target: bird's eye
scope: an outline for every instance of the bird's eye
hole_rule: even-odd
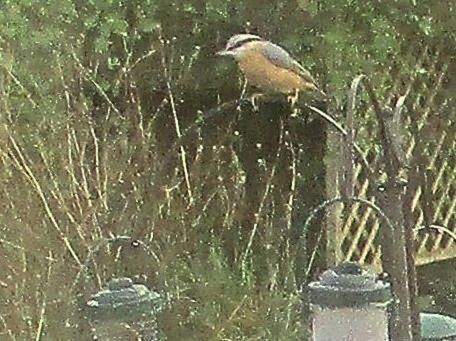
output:
[[[247,43],[254,41],[258,41],[261,39],[255,38],[250,38],[238,42],[228,47],[228,48],[226,49],[231,51],[236,49],[246,44]]]
[[[234,50],[240,47],[245,43],[243,42],[239,42],[235,44],[228,47],[228,50],[232,51],[233,50]]]

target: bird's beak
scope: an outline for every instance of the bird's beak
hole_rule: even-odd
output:
[[[232,51],[222,50],[215,53],[217,54],[215,55],[220,56],[229,56],[233,55],[233,52]]]

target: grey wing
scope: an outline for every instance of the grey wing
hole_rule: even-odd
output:
[[[292,71],[297,73],[303,77],[306,81],[310,82],[315,83],[315,81],[311,75],[309,71],[304,68],[294,59],[291,56],[288,52],[281,47],[270,42],[264,44],[262,49],[265,56],[268,59],[275,65]]]

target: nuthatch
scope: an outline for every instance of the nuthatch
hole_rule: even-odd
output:
[[[319,90],[314,79],[309,72],[304,68],[281,47],[256,35],[250,34],[236,34],[229,39],[224,50],[217,52],[217,55],[224,56],[232,56],[238,64],[248,83],[268,93],[280,93],[297,96],[300,91],[314,91],[326,96],[321,90]]]

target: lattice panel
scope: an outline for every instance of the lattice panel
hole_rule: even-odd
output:
[[[420,74],[413,81],[405,80],[411,76],[397,77],[396,85],[392,88],[391,93],[402,94],[408,91],[406,103],[407,109],[403,118],[408,134],[404,140],[406,156],[411,166],[407,190],[411,200],[411,214],[416,232],[416,260],[418,265],[437,260],[456,256],[456,161],[456,112],[446,101],[438,96],[443,79],[446,75],[447,65],[439,60],[439,55],[424,54],[418,66],[429,71],[424,74]],[[380,226],[378,218],[370,208],[355,203],[350,207],[345,207],[340,213],[342,220],[338,222],[337,243],[340,250],[337,261],[352,260],[378,268],[380,264],[380,251],[377,237]],[[354,172],[355,195],[375,202],[373,195],[375,188],[371,185],[361,164],[355,164]],[[363,146],[366,158],[373,169],[378,169],[380,160],[378,148],[374,143],[377,135],[375,126],[362,133],[371,139],[372,143]],[[367,122],[373,113],[369,110],[359,111],[356,115],[356,122]],[[428,225],[436,228],[421,228]],[[448,231],[442,234],[442,227]],[[384,98],[389,98],[391,94],[386,94]]]

